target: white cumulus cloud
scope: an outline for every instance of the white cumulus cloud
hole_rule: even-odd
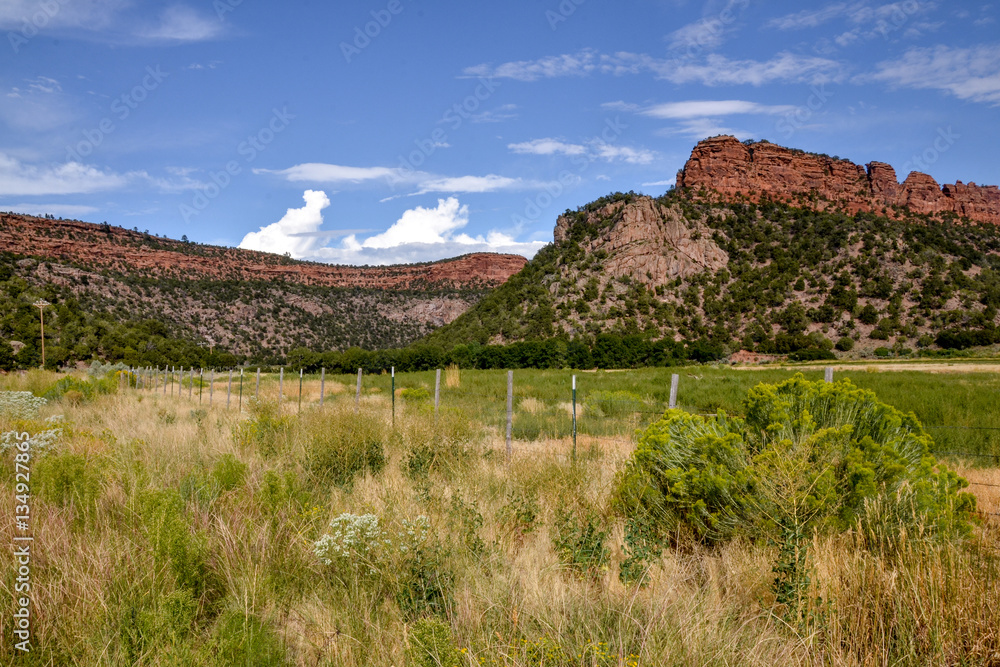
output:
[[[324,209],[330,205],[329,199],[323,191],[307,190],[304,194],[305,206],[288,210],[281,220],[246,235],[240,244],[242,248],[289,254],[295,258],[329,263],[379,265],[433,261],[475,252],[513,253],[530,257],[545,244],[541,242],[519,242],[513,237],[493,229],[484,235],[472,235],[462,232],[469,222],[469,208],[454,197],[438,199],[435,207],[418,206],[404,212],[396,222],[384,231],[359,239],[360,232],[354,231],[334,245],[328,244],[328,238],[339,233],[321,231]]]
[[[323,222],[322,210],[330,205],[330,201],[324,191],[306,190],[303,195],[306,204],[301,208],[290,208],[279,221],[263,227],[257,232],[248,233],[239,244],[240,248],[283,254],[288,253],[297,258],[306,258],[318,249],[319,242],[317,237],[310,235],[318,231]]]

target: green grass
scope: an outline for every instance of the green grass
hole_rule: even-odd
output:
[[[800,372],[809,380],[821,380],[824,372],[808,366],[738,370],[726,367],[690,366],[675,368],[655,368],[620,371],[577,372],[562,370],[519,370],[514,372],[513,439],[528,440],[569,437],[572,432],[572,374],[577,376],[578,434],[626,438],[660,416],[668,405],[671,374],[679,374],[678,407],[693,413],[713,413],[720,409],[739,415],[746,392],[760,382],[778,382]],[[848,378],[859,387],[875,391],[879,398],[904,412],[913,412],[935,439],[935,451],[963,454],[945,457],[988,466],[997,463],[988,456],[1000,454],[1000,363],[996,372],[932,373],[917,370],[875,372],[869,364],[835,372],[835,379]],[[440,405],[502,432],[506,422],[506,371],[461,370],[459,386],[447,387],[443,374],[440,392]],[[434,371],[396,374],[396,408],[400,415],[405,406],[432,411],[435,375]],[[362,402],[376,409],[391,412],[390,388],[393,381],[388,374],[363,376]],[[327,390],[339,383],[347,388],[343,393],[327,395],[325,401],[354,404],[356,375],[327,375]],[[318,402],[319,376],[306,376],[304,402]],[[285,403],[297,403],[298,381],[285,383]],[[424,389],[431,397],[411,400],[399,395],[402,389]],[[265,376],[262,392],[277,393],[277,378]]]
[[[928,544],[916,535],[891,559],[869,552],[854,536],[818,537],[811,549],[811,596],[833,602],[811,614],[809,627],[792,627],[778,616],[772,582],[777,546],[746,539],[711,548],[680,538],[639,574],[647,587],[624,586],[618,576],[626,551],[623,520],[611,507],[611,490],[629,454],[637,416],[615,414],[613,399],[661,410],[669,392],[669,370],[578,374],[582,428],[612,433],[582,446],[576,466],[568,460],[568,425],[561,403],[570,403],[569,372],[515,372],[515,436],[562,435],[562,441],[515,439],[513,460],[504,456],[505,372],[462,372],[458,385],[442,383],[442,411],[433,415],[433,372],[397,376],[396,388],[427,386],[431,397],[398,398],[392,425],[389,376],[367,377],[359,416],[353,410],[355,376],[327,377],[326,409],[318,410],[318,377],[305,382],[302,415],[298,415],[298,382],[286,382],[284,401],[272,411],[278,379],[269,376],[261,383],[268,409],[243,410],[225,408],[224,382],[216,384],[215,403],[133,390],[51,402],[29,420],[0,415],[0,431],[40,432],[50,416],[65,415],[58,444],[31,463],[33,648],[28,656],[14,656],[10,622],[17,565],[13,557],[0,560],[0,665],[381,665],[425,664],[587,667],[655,665],[988,664],[1000,651],[996,622],[1000,586],[997,524],[985,521],[965,543]],[[960,411],[947,418],[992,419],[993,375],[857,374],[890,403],[905,394],[950,397]],[[680,403],[690,410],[738,406],[742,390],[761,380],[789,377],[790,370],[747,372],[699,367],[681,369]],[[319,560],[314,546],[344,514],[376,516],[388,542],[364,544],[371,567],[330,567]],[[383,436],[384,463],[357,468],[341,483],[311,473],[318,447],[335,451],[351,432]],[[14,517],[16,486],[13,452],[0,453],[0,511]],[[0,376],[0,390],[46,391],[58,378],[49,373]],[[974,487],[987,511],[1000,511],[987,487]],[[601,391],[603,417],[588,413],[588,395]],[[10,546],[17,531],[9,518],[0,524],[1,539]],[[996,471],[970,471],[998,483]]]

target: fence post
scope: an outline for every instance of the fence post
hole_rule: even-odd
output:
[[[169,369],[169,368],[165,366],[164,371],[163,378],[164,376],[163,392],[163,396],[167,396],[167,380]]]
[[[513,371],[508,371],[507,382],[507,397],[506,444],[506,453],[508,461],[512,458],[512,444],[511,440],[512,434],[513,391]]]
[[[202,404],[203,389],[204,383],[204,370],[202,367],[200,370],[200,374],[199,379],[200,377],[199,388],[199,405]]]
[[[280,410],[280,405],[283,399],[283,366],[279,370],[279,408]]]
[[[833,367],[825,367],[824,379],[826,383],[833,383]]]
[[[391,369],[391,389],[392,417],[392,424],[394,428],[395,422],[395,382],[394,365]]]
[[[256,381],[255,398],[259,399],[260,377],[260,368],[258,367],[256,371]]]
[[[355,412],[357,413],[359,409],[359,405],[361,389],[362,381],[362,369],[360,368],[358,369],[357,380],[356,395]]]
[[[672,374],[671,379],[671,385],[669,397],[669,403],[668,407],[672,409],[676,408],[677,402],[678,385],[679,381],[679,375],[675,374]]]
[[[441,369],[437,369],[436,372],[435,388],[434,399],[434,411],[435,415],[438,413],[439,407],[440,385],[441,375]]]
[[[230,403],[232,383],[233,370],[230,368],[227,389],[227,394],[226,409],[228,410],[230,407]]]
[[[572,460],[575,464],[577,453],[577,418],[576,399],[577,395],[576,380],[576,375],[572,375],[572,435],[573,439]]]
[[[189,399],[193,398],[194,375],[193,365],[190,369],[190,374],[189,395]]]
[[[298,403],[298,412],[301,413],[302,398],[303,376],[303,370],[301,367],[300,369]]]
[[[324,403],[325,391],[325,367],[321,367],[321,388],[320,403],[320,407],[322,407]]]

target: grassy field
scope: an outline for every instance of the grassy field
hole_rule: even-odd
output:
[[[894,554],[866,550],[854,534],[815,538],[810,549],[810,597],[821,599],[797,625],[783,618],[772,587],[777,546],[738,540],[715,549],[679,541],[648,569],[644,587],[622,585],[617,573],[625,544],[622,521],[608,503],[615,477],[632,451],[635,430],[662,413],[668,397],[671,369],[578,374],[579,456],[572,464],[570,372],[515,371],[513,460],[505,457],[506,373],[447,370],[442,374],[441,411],[433,412],[434,373],[397,376],[394,423],[389,376],[366,377],[356,412],[354,376],[327,376],[323,410],[319,409],[319,378],[305,378],[300,411],[298,377],[285,379],[280,407],[276,377],[264,377],[258,404],[252,377],[226,401],[226,382],[192,389],[191,396],[135,389],[92,396],[68,392],[29,419],[0,415],[0,432],[61,430],[48,452],[31,460],[31,653],[16,652],[12,633],[18,571],[13,559],[0,559],[0,663],[29,665],[856,665],[1000,664],[1000,526],[989,512],[1000,512],[1000,487],[972,486],[984,515],[974,534],[962,543],[927,542],[916,535]],[[1000,426],[997,375],[870,372],[838,373],[933,426]],[[759,382],[785,379],[795,371],[680,367],[679,406],[698,413],[722,408],[738,415],[745,390]],[[6,451],[0,476],[1,540],[16,544],[14,451]],[[947,435],[931,431],[941,446],[970,453],[1000,453],[996,440],[977,430]],[[0,389],[45,393],[57,376],[36,372],[0,378]],[[1000,470],[970,455],[955,462],[971,481],[1000,485]]]

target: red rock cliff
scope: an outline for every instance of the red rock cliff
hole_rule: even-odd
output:
[[[141,273],[189,279],[282,280],[296,283],[337,287],[356,287],[398,290],[427,287],[498,287],[523,267],[528,260],[519,255],[478,253],[427,264],[366,267],[333,265],[295,261],[276,254],[240,249],[187,243],[148,235],[120,228],[76,221],[47,219],[15,214],[0,214],[0,251],[58,261],[68,261],[93,269],[106,269],[126,274]]]
[[[852,213],[863,211],[881,212],[884,207],[904,206],[917,213],[930,214],[950,212],[977,222],[1000,224],[1000,189],[996,186],[957,183],[940,186],[930,175],[912,171],[900,184],[893,168],[886,163],[872,162],[863,167],[848,160],[806,153],[765,142],[745,144],[730,135],[701,140],[694,148],[688,161],[677,177],[677,187],[713,190],[726,197],[743,196],[755,200],[765,194],[775,199],[797,200],[820,207],[840,206]]]

